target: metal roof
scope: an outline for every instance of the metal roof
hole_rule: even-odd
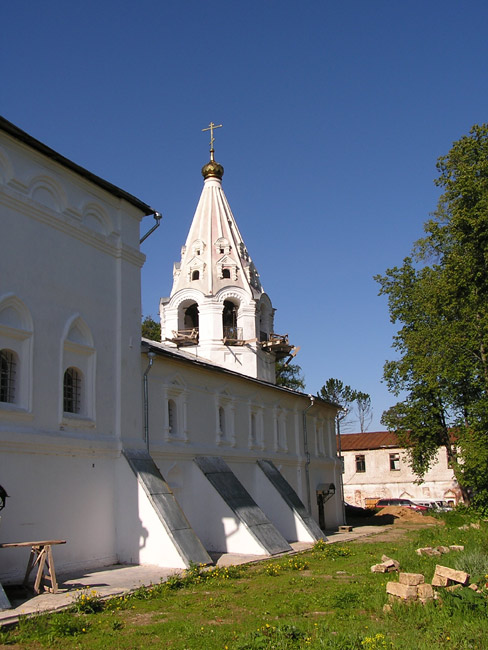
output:
[[[31,136],[1,116],[0,117],[0,129],[20,141],[65,167],[78,174],[113,195],[126,201],[141,211],[146,215],[155,214],[155,210],[129,193],[112,184],[73,162]]]
[[[386,448],[396,448],[401,446],[395,433],[386,431],[387,432],[371,432],[351,434],[341,434],[340,439],[342,451],[359,450],[366,450]]]

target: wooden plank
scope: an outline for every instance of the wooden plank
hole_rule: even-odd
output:
[[[47,540],[45,541],[33,541],[29,542],[9,543],[4,543],[0,544],[0,548],[26,547],[27,546],[41,546],[50,545],[65,544],[67,540]]]

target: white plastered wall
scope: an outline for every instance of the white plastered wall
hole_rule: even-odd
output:
[[[117,555],[121,563],[136,564],[145,564],[173,568],[186,568],[186,564],[154,509],[146,493],[124,457],[120,457],[118,462],[117,481],[118,506],[116,532]]]

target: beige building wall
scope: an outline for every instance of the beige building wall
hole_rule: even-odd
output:
[[[405,450],[399,447],[391,448],[350,450],[343,451],[344,465],[343,481],[345,501],[353,505],[364,507],[371,504],[371,500],[383,498],[407,498],[418,501],[445,500],[457,504],[461,498],[460,491],[452,470],[447,466],[447,455],[444,448],[439,449],[436,461],[430,470],[426,474],[422,483],[418,484],[416,476],[410,468]]]

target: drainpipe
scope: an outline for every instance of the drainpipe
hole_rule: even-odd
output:
[[[148,407],[148,375],[151,369],[156,353],[152,351],[148,351],[147,355],[149,362],[143,376],[144,398],[144,440],[146,444],[147,449],[149,452],[149,430]]]
[[[308,442],[307,419],[307,413],[314,405],[315,398],[309,393],[308,398],[310,399],[310,403],[308,407],[304,409],[302,413],[303,419],[303,436],[305,459],[305,476],[306,480],[307,502],[308,510],[311,515],[311,502],[310,479],[309,467],[310,465],[310,455],[308,447]]]
[[[338,447],[338,455],[340,462],[339,472],[340,474],[340,482],[341,502],[342,516],[343,520],[343,524],[346,524],[345,509],[344,496],[343,473],[343,460],[341,446],[340,422],[342,413],[342,419],[347,413],[347,409],[341,409],[336,416],[337,431]]]
[[[141,244],[160,226],[160,222],[162,218],[162,215],[158,212],[154,212],[153,216],[156,222],[156,224],[141,238],[139,243]]]

